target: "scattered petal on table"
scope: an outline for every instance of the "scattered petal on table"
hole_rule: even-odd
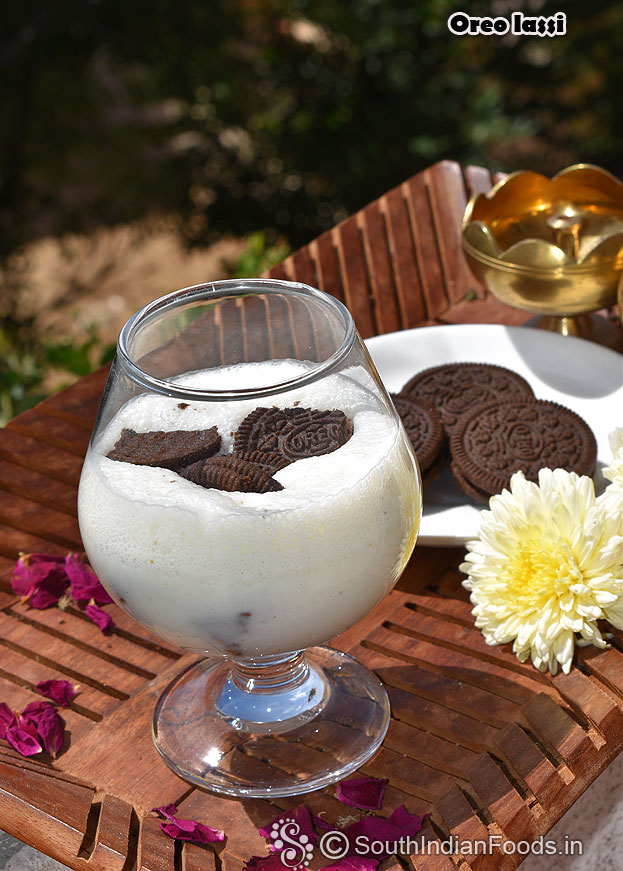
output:
[[[63,743],[64,737],[64,721],[58,713],[56,709],[50,706],[49,710],[42,713],[39,718],[36,724],[37,733],[41,741],[46,752],[54,756],[58,753]]]
[[[90,604],[86,606],[85,611],[86,615],[95,623],[102,632],[105,633],[114,627],[114,620],[108,613],[94,604]]]
[[[225,837],[224,832],[211,828],[211,827],[192,820],[183,820],[172,817],[167,821],[160,822],[160,828],[164,833],[177,840],[188,841],[197,844],[205,845],[224,841]]]
[[[28,704],[21,712],[21,716],[31,720],[36,724],[41,717],[46,714],[48,710],[55,710],[54,706],[49,702],[45,701],[35,701]]]
[[[336,790],[336,796],[343,804],[364,809],[381,809],[386,786],[386,780],[371,777],[352,779],[343,781],[338,784]]]
[[[77,691],[71,682],[64,680],[57,680],[51,679],[37,683],[35,687],[37,691],[46,697],[51,699],[62,707],[68,707],[73,698],[77,695]]]
[[[17,561],[12,574],[11,582],[13,591],[32,607],[38,609],[44,609],[56,603],[63,594],[68,584],[64,566],[64,558],[45,554],[36,553],[34,554],[22,554]]]
[[[6,738],[7,730],[18,724],[17,715],[9,707],[6,703],[2,702],[0,705],[0,738]]]
[[[113,603],[112,599],[101,584],[97,576],[86,562],[83,554],[75,553],[69,553],[65,559],[65,570],[70,583],[70,590],[72,598],[77,602],[88,602],[92,600],[99,605]]]
[[[329,822],[319,815],[313,815],[312,819],[314,824],[316,828],[321,829],[327,831],[333,831],[337,830],[337,826]]]
[[[283,811],[273,819],[269,825],[262,827],[258,830],[260,835],[269,841],[270,850],[280,851],[292,845],[283,838],[283,834],[290,835],[295,841],[300,841],[303,845],[308,844],[312,845],[316,843],[316,835],[309,810],[305,804],[301,804],[293,808]]]
[[[24,724],[16,725],[9,728],[6,733],[6,738],[9,744],[23,756],[31,756],[40,753],[43,749],[36,736],[32,734],[32,728],[26,723]]]
[[[388,847],[388,852],[382,854],[375,850],[371,857],[376,858],[383,858],[393,852],[391,846],[402,838],[414,835],[420,831],[428,815],[420,816],[409,813],[401,804],[388,818],[373,815],[367,816],[343,829],[348,838],[350,845],[347,855],[360,857],[366,855],[357,845],[357,838],[363,835],[369,844],[375,841],[386,843]]]

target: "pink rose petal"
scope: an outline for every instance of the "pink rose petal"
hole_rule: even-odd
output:
[[[22,724],[13,726],[8,729],[6,733],[6,738],[9,744],[22,755],[27,757],[35,755],[42,752],[42,746],[37,739],[36,734],[33,737],[31,725],[25,723],[23,728]]]
[[[430,814],[425,814],[421,816],[408,812],[404,805],[401,805],[395,809],[387,821],[400,831],[400,836],[411,836],[420,831],[425,821],[429,818]]]
[[[368,858],[360,856],[347,856],[324,868],[319,869],[319,871],[375,871],[380,862],[379,858]]]
[[[363,809],[380,809],[382,805],[386,784],[385,780],[372,777],[347,780],[343,781],[337,785],[336,796],[341,802],[347,805]]]
[[[160,827],[163,832],[174,839],[204,845],[224,841],[225,837],[224,833],[211,827],[192,820],[183,820],[171,817],[168,821],[164,821],[160,823]]]
[[[54,711],[55,709],[53,705],[49,702],[43,701],[35,701],[28,704],[21,712],[21,716],[31,720],[36,724],[42,715],[44,715],[50,710]]]
[[[44,609],[56,603],[63,594],[68,583],[64,567],[64,558],[43,554],[26,554],[20,556],[15,565],[11,580],[13,591],[32,607],[38,609]]]
[[[318,815],[313,815],[312,819],[315,827],[327,831],[334,831],[338,830],[335,825],[327,821],[322,817]]]
[[[177,812],[177,808],[174,803],[170,803],[170,804],[163,806],[156,807],[152,808],[152,812],[157,813],[169,819],[173,819]]]
[[[33,591],[36,586],[46,579],[51,572],[55,572],[64,567],[64,558],[59,556],[37,553],[31,554],[21,554],[17,561],[12,573],[11,584],[14,592],[21,597],[28,597]]]
[[[104,634],[115,626],[113,618],[102,609],[92,603],[86,606],[85,611],[86,615],[93,621]]]
[[[70,590],[72,598],[77,602],[88,602],[92,599],[98,606],[114,602],[100,582],[93,570],[87,565],[82,555],[77,553],[70,553],[65,559],[65,570],[70,583]]]
[[[388,818],[370,815],[342,829],[349,839],[350,845],[347,855],[371,858],[357,848],[357,836],[364,836],[370,844],[375,841],[381,842],[388,845],[388,852],[382,854],[375,850],[372,858],[383,858],[393,852],[392,845],[402,838],[414,835],[420,831],[428,815],[420,816],[409,813],[403,806],[399,806]]]
[[[19,724],[16,714],[11,710],[7,704],[3,702],[4,703],[0,703],[0,738],[6,738],[7,730]]]
[[[49,711],[44,712],[40,715],[36,724],[37,733],[46,752],[54,756],[58,753],[63,743],[64,737],[64,722],[55,708],[51,707]]]
[[[51,699],[62,707],[68,707],[73,698],[77,695],[77,691],[71,682],[64,680],[59,680],[49,679],[36,684],[35,688],[44,696]]]
[[[302,835],[306,835],[308,839],[307,843],[314,845],[317,837],[314,830],[310,813],[305,804],[300,804],[294,808],[283,811],[271,821],[269,825],[259,829],[259,834],[270,842],[269,847],[273,852],[278,849],[273,845],[283,827],[295,840]],[[280,850],[284,849],[290,846],[285,840]],[[272,828],[276,823],[280,824],[278,828]]]

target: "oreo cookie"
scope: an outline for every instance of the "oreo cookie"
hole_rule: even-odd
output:
[[[272,478],[272,470],[267,466],[247,461],[233,454],[209,458],[195,463],[179,471],[180,475],[191,482],[208,489],[217,489],[229,492],[251,492],[264,493],[282,490],[283,486]]]
[[[594,473],[597,449],[594,435],[583,419],[574,412],[554,402],[534,399],[519,399],[502,402],[491,401],[478,404],[461,416],[452,432],[450,443],[452,473],[462,490],[477,501],[487,502],[489,497],[508,487],[513,473],[522,470],[528,480],[537,482],[540,468],[561,468],[591,477]]]
[[[460,416],[476,404],[494,400],[498,402],[516,398],[534,397],[533,390],[527,381],[515,372],[497,365],[480,363],[451,363],[437,366],[419,372],[403,386],[398,396],[411,400],[423,399],[433,404],[439,412],[448,435],[451,435]]]
[[[290,465],[290,461],[280,453],[256,450],[251,451],[240,451],[236,452],[232,455],[238,458],[270,469],[272,474]]]
[[[423,480],[429,480],[439,473],[444,460],[446,439],[440,415],[435,406],[425,400],[417,399],[412,400],[399,396],[392,396],[395,407],[401,419],[406,432],[410,440],[419,465]]]
[[[216,454],[220,448],[221,440],[216,426],[205,430],[190,430],[137,432],[131,429],[123,429],[113,449],[107,454],[108,458],[118,461],[140,465],[165,468],[174,471]]]
[[[234,452],[257,451],[280,454],[290,462],[305,458],[327,454],[336,450],[347,442],[353,434],[353,422],[340,410],[322,411],[315,409],[297,407],[283,408],[264,408],[260,407],[251,412],[241,423],[234,437]]]

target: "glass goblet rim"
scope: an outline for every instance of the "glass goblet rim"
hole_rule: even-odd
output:
[[[175,398],[199,401],[225,401],[251,399],[279,394],[313,383],[335,370],[349,353],[355,341],[356,330],[352,315],[340,301],[325,292],[306,284],[278,279],[246,278],[234,278],[215,281],[191,286],[166,294],[147,304],[130,317],[121,330],[117,344],[117,360],[124,371],[134,382],[151,391]],[[287,380],[261,387],[227,390],[209,390],[181,385],[173,379],[159,378],[148,373],[135,362],[129,349],[131,340],[138,330],[156,316],[192,301],[208,301],[246,294],[281,294],[294,291],[319,300],[338,314],[344,327],[344,337],[339,347],[328,357],[303,374]]]

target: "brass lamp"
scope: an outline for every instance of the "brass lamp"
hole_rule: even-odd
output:
[[[467,260],[476,277],[503,303],[543,316],[538,326],[564,334],[593,338],[609,344],[610,321],[588,313],[614,304],[623,267],[623,183],[605,170],[586,164],[577,164],[561,171],[551,180],[538,173],[523,171],[508,175],[487,193],[473,196],[465,212],[462,228],[462,243]]]

